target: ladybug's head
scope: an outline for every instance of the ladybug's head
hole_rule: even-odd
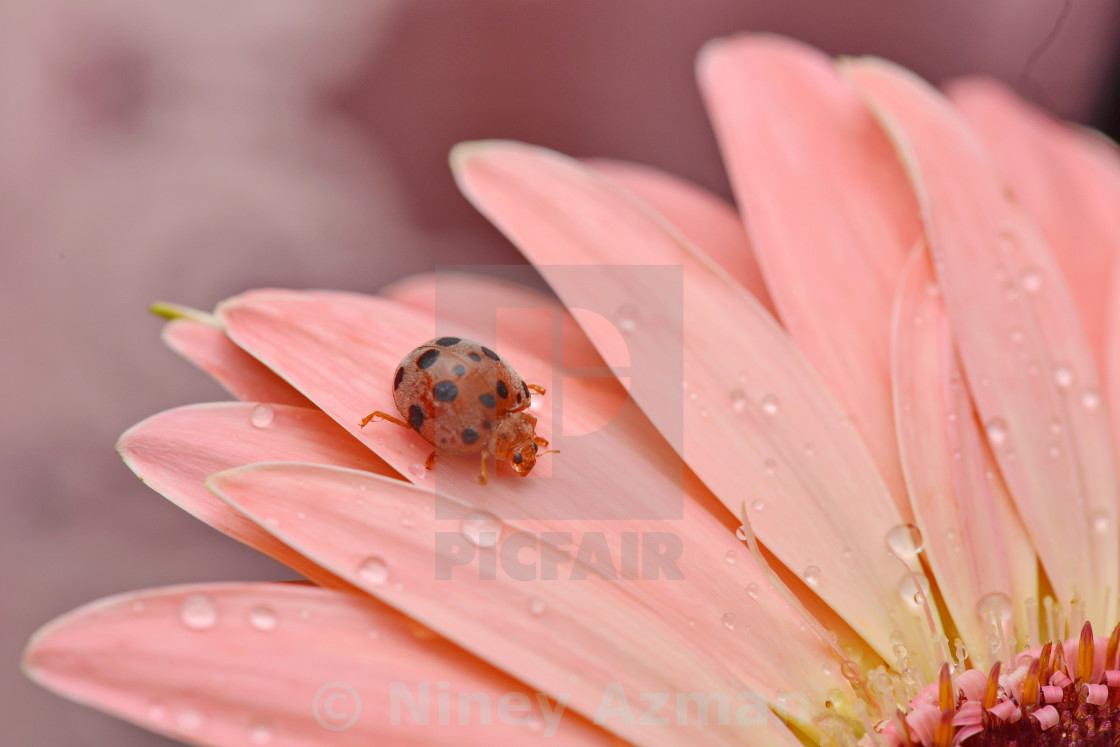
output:
[[[535,435],[536,417],[524,411],[508,414],[491,434],[488,446],[491,453],[497,460],[506,460],[521,477],[527,476],[534,467],[540,446],[547,447],[548,441]]]

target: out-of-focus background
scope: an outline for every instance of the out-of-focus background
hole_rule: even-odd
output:
[[[226,398],[222,390],[160,345],[160,322],[146,312],[152,300],[169,300],[207,309],[226,296],[261,285],[367,291],[437,264],[514,263],[518,255],[457,195],[446,165],[447,150],[457,141],[488,137],[520,138],[577,155],[633,159],[678,173],[726,195],[729,191],[693,80],[693,58],[704,40],[742,30],[768,30],[803,39],[833,53],[883,55],[936,82],[964,73],[990,73],[1064,118],[1115,127],[1120,7],[1114,0],[753,0],[406,0],[373,2],[302,0],[155,2],[148,0],[0,0],[0,389],[4,396],[0,417],[0,743],[14,745],[165,745],[167,740],[56,697],[28,682],[18,671],[19,652],[38,625],[89,600],[130,589],[202,580],[291,578],[291,573],[192,519],[140,484],[112,452],[118,434],[149,414],[185,403]]]

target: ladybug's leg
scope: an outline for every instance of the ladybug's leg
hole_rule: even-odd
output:
[[[533,384],[526,384],[527,388],[543,396],[546,392],[545,388],[541,386]]]
[[[433,450],[426,459],[425,464],[425,469],[429,470],[433,469],[435,461],[438,455],[437,451]]]
[[[543,448],[548,447],[549,441],[539,436],[535,436],[534,441],[535,445]]]
[[[364,417],[360,423],[360,427],[364,428],[368,423],[376,419],[385,420],[407,428],[412,428],[409,424],[389,414],[382,411],[375,411],[365,417]]]
[[[484,449],[481,454],[480,473],[478,479],[479,484],[486,485],[488,481],[486,466],[487,453]]]

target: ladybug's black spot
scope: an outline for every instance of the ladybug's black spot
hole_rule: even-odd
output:
[[[482,426],[488,430],[492,429],[492,424],[488,420],[483,422]]]
[[[465,375],[466,371],[465,367],[461,365],[457,365],[453,367],[453,371],[456,375],[461,376]]]
[[[492,408],[496,407],[496,401],[495,396],[489,393],[486,393],[479,396],[479,400],[484,406],[488,408]]]
[[[460,433],[464,444],[470,445],[476,442],[480,435],[472,428],[466,428]]]
[[[394,382],[394,390],[398,389],[403,380],[405,372],[403,367],[399,367],[396,372]]]
[[[442,443],[446,444],[448,441],[448,439],[446,438],[441,438],[441,443]]]
[[[443,347],[449,347],[458,344],[462,339],[458,337],[443,337],[436,340],[436,344],[437,344]]]
[[[485,356],[494,361],[500,361],[500,357],[493,351],[483,346],[480,346],[482,351]]]
[[[506,383],[500,379],[498,379],[498,396],[504,399],[509,396],[509,389],[506,388]]]
[[[433,396],[438,400],[444,402],[451,402],[455,400],[458,394],[457,387],[454,382],[447,380],[437,383],[433,388]]]
[[[481,361],[481,356],[476,353],[472,352],[468,353],[468,357],[474,361]]]
[[[423,410],[420,406],[415,404],[410,406],[409,411],[409,423],[415,430],[419,432],[424,424],[425,418]]]
[[[440,351],[431,349],[423,353],[417,360],[417,364],[420,369],[426,369],[432,366],[440,356]]]

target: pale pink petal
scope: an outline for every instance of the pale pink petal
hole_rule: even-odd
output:
[[[695,579],[626,581],[605,568],[613,560],[571,552],[562,532],[546,535],[526,532],[523,523],[473,519],[478,514],[468,505],[365,473],[311,465],[273,464],[236,469],[212,477],[210,483],[217,492],[289,543],[356,585],[531,686],[567,703],[569,709],[591,718],[605,714],[603,702],[625,697],[632,704],[644,703],[642,693],[667,695],[666,723],[648,725],[610,715],[597,723],[636,744],[742,744],[796,744],[796,740],[776,719],[765,714],[765,723],[747,726],[736,721],[740,686],[723,642],[742,637],[726,627],[719,634],[709,625],[693,627],[650,608],[642,597],[693,584]],[[718,728],[696,729],[696,721],[682,723],[674,716],[678,692],[702,692],[727,703],[727,718]],[[715,615],[716,609],[690,608],[687,613]]]
[[[283,460],[324,463],[391,475],[396,473],[319,411],[280,405],[256,405],[249,403],[221,403],[182,407],[155,415],[130,428],[120,439],[116,449],[128,466],[150,487],[207,524],[285,564],[305,576],[327,586],[347,586],[341,580],[283,544],[212,494],[204,482],[210,475],[229,468],[262,461]]]
[[[35,635],[24,657],[24,668],[33,680],[62,695],[191,744],[230,745],[266,744],[275,747],[331,745],[528,743],[536,739],[559,744],[612,744],[611,736],[529,688],[369,597],[296,584],[230,584],[189,585],[129,593],[95,602],[50,623]],[[503,696],[517,702],[519,692],[528,698],[526,710],[499,711]],[[465,724],[460,722],[460,693],[472,696]],[[441,722],[438,705],[442,695],[450,705],[449,718]],[[489,721],[483,723],[480,702]]]
[[[703,481],[736,516],[745,504],[758,534],[767,547],[879,651],[890,656],[890,632],[913,624],[896,591],[903,569],[883,561],[885,537],[903,522],[861,439],[792,342],[756,300],[703,257],[695,256],[679,236],[588,168],[549,151],[513,143],[493,142],[459,145],[451,157],[461,189],[529,257],[568,305],[605,309],[632,306],[638,322],[625,338],[635,360],[656,361],[655,370],[635,371],[631,394]],[[643,267],[679,268],[684,298],[674,301]],[[675,367],[683,372],[684,393],[669,373]],[[587,329],[594,343],[603,336],[597,329]]]
[[[836,71],[831,59],[809,46],[777,37],[753,35],[708,43],[699,58],[699,78],[750,239],[786,329],[832,391],[867,444],[904,518],[910,514],[898,453],[890,394],[889,323],[895,288],[908,252],[922,235],[919,215],[903,169],[877,121]]]
[[[235,397],[244,401],[285,404],[300,407],[310,407],[311,403],[278,376],[232,342],[220,328],[189,319],[171,320],[163,329],[163,339],[168,346],[209,374]]]
[[[1035,556],[976,422],[971,401],[958,366],[947,317],[924,248],[914,251],[899,289],[895,314],[892,371],[900,448],[910,495],[927,558],[956,627],[977,666],[987,666],[1006,652],[992,652],[986,637],[991,621],[980,616],[994,613],[1002,629],[1004,615],[1013,612],[1012,599],[1038,598]],[[1027,631],[1025,606],[1017,605],[1019,630]],[[996,508],[1002,503],[1009,510],[1002,512]],[[1015,585],[1022,575],[1024,585]]]
[[[598,159],[588,162],[589,166],[632,193],[657,211],[758,299],[771,314],[776,313],[756,258],[736,209],[717,196],[686,180],[648,166],[622,161]]]
[[[1120,250],[1120,158],[1115,145],[1096,135],[1076,129],[1027,104],[996,81],[978,78],[953,81],[947,94],[988,149],[1016,199],[1026,207],[1048,241],[1071,290],[1090,345],[1102,375],[1105,362],[1104,347],[1108,318],[1106,309],[1113,265]]]
[[[733,520],[678,458],[613,379],[564,374],[566,369],[523,352],[505,353],[526,378],[554,387],[536,412],[559,451],[525,480],[492,470],[489,485],[477,485],[478,458],[445,456],[428,472],[407,460],[423,459],[431,447],[414,432],[388,423],[374,423],[359,431],[359,417],[377,407],[391,411],[392,374],[404,350],[434,335],[431,317],[382,299],[345,294],[256,291],[224,303],[220,311],[232,335],[391,462],[396,461],[419,488],[453,494],[494,515],[537,533],[560,532],[594,536],[611,558],[619,558],[642,533],[665,536],[682,550],[677,564],[688,583],[662,583],[645,587],[646,603],[706,641],[743,685],[772,697],[778,688],[807,693],[814,703],[823,703],[830,688],[846,686],[831,656],[792,609],[780,602],[733,533]],[[827,611],[815,610],[844,642],[859,646],[858,639]],[[564,399],[562,429],[553,424],[552,397]],[[750,621],[750,632],[739,626],[733,634],[724,626],[724,615]],[[358,536],[358,547],[337,548],[351,553],[369,551],[368,542]],[[790,649],[779,663],[770,654],[779,644]],[[608,423],[601,422],[602,411],[614,414]]]
[[[846,73],[869,99],[893,137],[912,178],[921,205],[935,265],[965,373],[998,463],[1046,572],[1060,600],[1088,599],[1090,619],[1108,622],[1115,616],[1104,609],[1105,600],[1118,589],[1120,554],[1117,529],[1118,497],[1109,423],[1097,381],[1096,367],[1070,292],[1044,238],[1019,205],[1009,202],[992,160],[972,131],[937,92],[914,76],[881,60],[849,62]]]

